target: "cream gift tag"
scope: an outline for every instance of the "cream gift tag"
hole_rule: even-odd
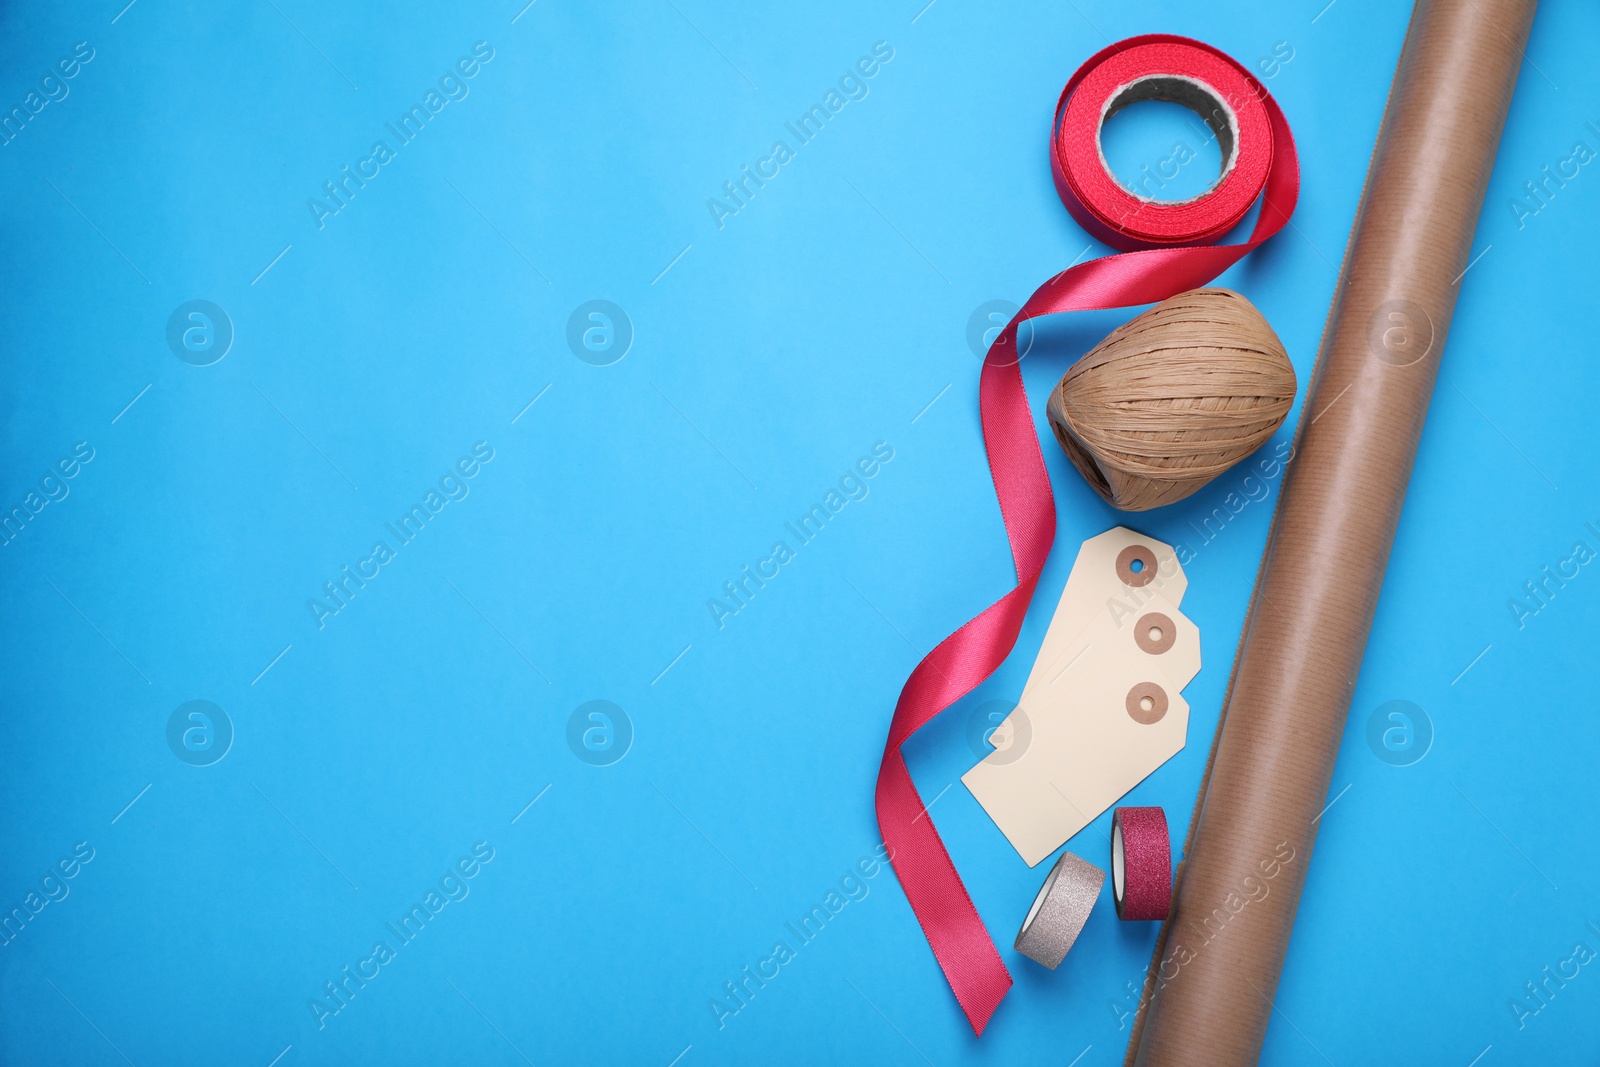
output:
[[[1083,542],[1024,689],[1024,696],[1047,671],[1058,670],[1068,645],[1075,641],[1100,612],[1119,619],[1139,611],[1153,594],[1160,593],[1175,607],[1181,603],[1188,581],[1171,546],[1123,527],[1116,527]]]
[[[1036,865],[1185,745],[1189,707],[1179,693],[1200,667],[1199,631],[1156,586],[1181,596],[1185,582],[1170,547],[1120,528],[1086,542],[1067,584],[1069,597],[1065,594],[1019,706],[991,735],[996,750],[962,777],[965,784],[1029,865]],[[1089,624],[1071,640],[1061,639],[1062,625],[1085,613]],[[1135,585],[1146,568],[1153,578]],[[1162,567],[1161,549],[1170,563]]]
[[[1101,614],[1118,622],[1137,616],[1157,595],[1164,596],[1174,608],[1180,603],[1188,582],[1172,547],[1124,527],[1116,527],[1083,542],[1024,688],[1021,706],[1040,682],[1053,680],[1081,654],[1083,632]],[[1014,724],[1003,723],[988,738],[996,750],[1012,746]]]

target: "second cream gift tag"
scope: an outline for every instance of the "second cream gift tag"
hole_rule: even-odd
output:
[[[1172,547],[1119,526],[1083,543],[1018,706],[990,736],[995,750],[961,779],[1030,867],[1039,863],[1185,746],[1189,707],[1179,693],[1200,669],[1199,633],[1194,624],[1177,609],[1187,583]]]

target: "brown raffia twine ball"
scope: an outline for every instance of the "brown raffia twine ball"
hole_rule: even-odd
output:
[[[1264,444],[1287,417],[1296,391],[1296,376],[1280,340],[1258,310],[1240,294],[1223,288],[1200,288],[1167,299],[1116,329],[1070,368],[1051,393],[1046,414],[1058,440],[1075,467],[1112,506],[1125,511],[1148,510],[1184,499]]]

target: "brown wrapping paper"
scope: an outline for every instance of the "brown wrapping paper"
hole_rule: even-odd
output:
[[[1174,909],[1160,936],[1126,1061],[1139,1066],[1254,1064],[1260,1052],[1323,805],[1457,294],[1534,12],[1535,0],[1419,0],[1412,16],[1301,421],[1296,454],[1273,525],[1189,837]]]

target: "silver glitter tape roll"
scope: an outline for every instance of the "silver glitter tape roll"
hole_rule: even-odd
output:
[[[1047,968],[1055,969],[1066,956],[1082,929],[1101,890],[1105,877],[1104,871],[1069,852],[1063,852],[1045,880],[1016,938],[1015,948]]]

